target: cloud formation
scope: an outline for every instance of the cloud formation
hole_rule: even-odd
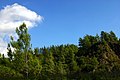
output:
[[[0,10],[0,52],[2,53],[6,53],[7,42],[8,41],[4,40],[5,36],[8,36],[13,35],[16,28],[17,27],[19,27],[24,21],[29,29],[30,28],[31,28],[37,25],[37,23],[41,22],[43,19],[43,17],[39,15],[35,12],[31,10],[30,10],[23,6],[16,3],[12,5],[7,5],[7,6]]]

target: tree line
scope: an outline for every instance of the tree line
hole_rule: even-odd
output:
[[[102,30],[100,35],[97,34],[96,36],[88,35],[84,36],[83,38],[79,38],[79,42],[78,45],[70,44],[55,46],[53,45],[49,47],[37,48],[32,49],[32,45],[30,42],[31,38],[25,23],[19,26],[21,27],[16,28],[16,32],[18,36],[18,38],[16,41],[11,35],[11,39],[9,45],[8,43],[7,51],[8,57],[5,57],[4,54],[0,56],[0,79],[7,80],[107,80],[112,79],[119,80],[120,78],[120,38],[116,37],[115,33],[111,31],[111,32],[108,33],[103,31]]]

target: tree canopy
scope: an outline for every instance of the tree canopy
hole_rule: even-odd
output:
[[[25,23],[24,23],[17,28],[16,29],[16,33],[18,37],[17,41],[11,35],[11,40],[7,47],[8,53],[8,57],[4,57],[4,55],[0,55],[0,79],[7,80],[56,80],[94,80],[98,79],[102,80],[111,79],[120,79],[120,39],[116,36],[114,32],[110,31],[109,33],[103,31],[102,30],[100,35],[97,34],[96,36],[89,35],[85,35],[83,38],[79,38],[79,40],[78,45],[70,44],[63,45],[59,45],[57,46],[53,45],[49,47],[38,48],[38,47],[33,49],[30,42],[31,38]]]

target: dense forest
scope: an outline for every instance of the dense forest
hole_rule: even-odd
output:
[[[20,27],[16,28],[16,32],[18,36],[18,39],[16,40],[11,35],[11,39],[9,45],[8,43],[7,51],[8,57],[5,57],[4,54],[0,56],[0,79],[5,80],[120,80],[120,39],[116,37],[116,35],[112,31],[108,33],[103,31],[102,30],[100,35],[93,36],[91,35],[86,35],[82,38],[79,39],[78,44],[78,45],[71,44],[55,46],[54,45],[49,47],[37,48],[32,49],[32,45],[30,42],[31,38],[28,32],[28,30],[24,22]]]

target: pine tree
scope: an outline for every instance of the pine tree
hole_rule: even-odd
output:
[[[11,39],[10,44],[8,44],[8,55],[11,61],[14,57],[14,62],[13,60],[14,64],[14,68],[22,73],[26,76],[27,79],[28,77],[29,72],[28,74],[29,70],[28,72],[29,68],[28,70],[29,67],[28,62],[29,55],[27,55],[31,53],[31,46],[30,41],[31,39],[29,33],[28,35],[28,30],[25,23],[23,23],[20,27],[16,28],[16,31],[18,38],[19,39],[15,40],[14,39],[12,36]],[[15,49],[14,50],[12,53],[11,48]]]

